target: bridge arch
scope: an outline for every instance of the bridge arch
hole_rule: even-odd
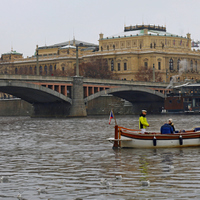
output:
[[[64,102],[70,104],[72,104],[72,100],[68,97],[53,90],[45,87],[30,83],[18,81],[8,80],[1,80],[0,83],[0,91],[6,93],[13,95],[22,99],[32,104],[35,103],[45,103]]]
[[[124,86],[122,87],[118,87],[105,90],[103,90],[87,97],[83,100],[86,102],[90,101],[101,96],[111,94],[114,96],[116,96],[124,99],[130,102],[139,101],[145,101],[145,96],[148,96],[148,100],[155,100],[155,101],[159,100],[164,100],[165,95],[159,92],[145,87],[131,86]]]

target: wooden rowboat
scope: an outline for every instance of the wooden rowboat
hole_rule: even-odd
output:
[[[200,146],[200,128],[195,128],[192,130],[185,131],[183,130],[173,134],[164,134],[152,132],[147,132],[149,133],[141,134],[138,129],[138,131],[134,129],[129,129],[124,127],[120,127],[117,125],[115,125],[115,137],[113,138],[108,138],[107,140],[111,142],[113,142],[113,148],[168,148],[187,147],[191,147]]]

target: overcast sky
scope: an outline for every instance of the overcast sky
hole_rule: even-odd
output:
[[[119,33],[123,31],[124,25],[128,25],[145,24],[166,25],[167,31],[168,32],[184,36],[189,32],[193,40],[200,40],[200,0],[0,0],[0,39],[0,54],[9,52],[12,48],[18,52],[23,53],[24,57],[33,56],[37,43],[39,46],[50,45],[71,40],[72,40],[74,35],[75,39],[98,44],[99,34],[101,32],[106,36]]]

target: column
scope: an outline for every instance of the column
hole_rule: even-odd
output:
[[[83,95],[83,77],[78,76],[74,76],[73,79],[73,92],[72,103],[70,111],[70,117],[82,117],[87,116],[86,109],[84,102]]]

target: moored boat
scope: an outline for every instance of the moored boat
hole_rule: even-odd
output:
[[[168,148],[191,147],[200,146],[200,129],[199,127],[193,128],[195,129],[184,131],[186,130],[182,130],[177,133],[171,134],[162,134],[158,132],[150,132],[143,134],[140,133],[140,130],[130,129],[116,125],[115,126],[115,137],[113,138],[108,138],[109,142],[113,142],[113,148]]]
[[[176,86],[172,88],[171,93],[167,94],[167,95],[164,101],[164,108],[162,109],[162,113],[166,113],[191,114],[200,114],[200,84],[198,83],[193,83],[195,84],[189,83],[181,85],[177,86]]]

